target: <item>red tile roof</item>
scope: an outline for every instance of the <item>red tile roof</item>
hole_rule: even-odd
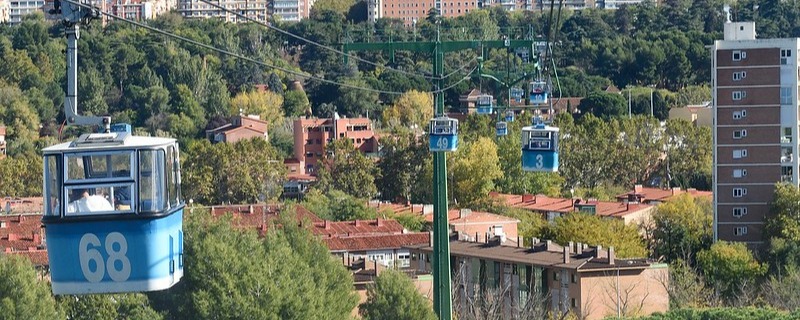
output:
[[[381,202],[369,201],[368,206],[375,209],[379,212],[386,210],[390,210],[396,214],[410,214],[410,213],[422,215],[423,214],[432,212],[432,205],[412,204],[403,204],[395,203]]]
[[[544,213],[551,212],[567,213],[577,211],[576,205],[595,205],[595,214],[599,216],[614,217],[620,218],[630,214],[636,213],[654,207],[646,204],[597,201],[589,201],[577,199],[574,203],[572,199],[560,198],[551,198],[540,194],[536,195],[524,194],[526,195],[518,195],[502,194],[491,192],[490,196],[504,200],[507,205],[512,207]]]
[[[395,249],[407,246],[428,244],[430,240],[429,233],[424,232],[420,233],[412,233],[385,235],[362,236],[358,237],[323,238],[330,251],[363,251],[389,249]]]
[[[404,232],[404,228],[400,223],[395,220],[388,219],[375,219],[373,220],[362,220],[334,222],[326,220],[319,222],[315,222],[311,230],[314,234],[326,237],[346,237],[374,235],[401,234]]]
[[[295,173],[287,173],[286,177],[288,181],[316,181],[317,179],[316,177],[311,175],[298,172],[293,172]]]

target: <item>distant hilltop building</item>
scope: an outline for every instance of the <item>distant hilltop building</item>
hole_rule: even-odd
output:
[[[274,0],[270,1],[264,0],[225,0],[215,1],[214,3],[224,8],[235,11],[234,13],[226,12],[209,4],[199,0],[178,0],[178,13],[187,18],[216,18],[228,22],[238,23],[243,22],[248,22],[248,20],[235,14],[237,13],[259,22],[266,23],[275,18],[284,21],[298,21],[309,17],[311,7],[315,0]]]
[[[378,153],[378,143],[369,118],[340,118],[337,113],[333,118],[310,118],[302,117],[294,121],[293,127],[294,145],[294,160],[290,161],[295,164],[288,168],[290,173],[309,174],[314,175],[317,163],[322,159],[325,145],[337,139],[348,139],[353,143],[355,148],[365,153]]]
[[[799,152],[798,117],[798,54],[800,47],[800,38],[770,39],[756,39],[755,22],[727,22],[724,26],[724,39],[715,41],[711,48],[713,128],[713,174],[714,240],[736,241],[745,243],[752,247],[762,246],[765,220],[769,213],[777,181],[798,185],[798,162],[793,155]]]

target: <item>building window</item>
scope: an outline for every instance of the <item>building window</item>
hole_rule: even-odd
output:
[[[571,300],[571,304],[572,308],[577,308],[577,304],[576,299],[572,298]]]
[[[791,55],[792,51],[788,49],[782,49],[780,52],[780,58],[781,56],[780,63],[782,65],[787,65],[788,63],[789,58],[791,58]]]
[[[737,130],[733,131],[733,138],[736,139],[740,139],[747,136],[747,130],[745,129],[741,129],[743,130]]]
[[[732,94],[732,99],[736,101],[741,100],[745,97],[746,97],[746,92],[744,91],[733,91]]]
[[[733,157],[734,159],[738,159],[747,157],[747,149],[741,149],[739,150],[733,150]]]
[[[553,280],[555,281],[559,281],[560,277],[560,272],[556,270],[554,270],[553,273]]]
[[[744,215],[748,214],[747,213],[747,208],[745,207],[734,207],[733,210],[733,217],[740,218]]]
[[[734,72],[733,75],[733,81],[738,81],[743,79],[746,78],[746,71],[742,71],[738,72]]]
[[[780,90],[780,94],[781,104],[788,105],[788,104],[792,104],[792,88],[790,87],[782,87]]]
[[[311,152],[307,152],[305,156],[308,158],[311,158],[315,155]]]
[[[747,194],[747,189],[745,188],[733,188],[733,197],[736,198],[740,198]]]
[[[733,177],[735,178],[739,178],[746,177],[747,175],[747,170],[745,169],[734,169],[733,172]]]
[[[734,230],[734,235],[737,236],[742,236],[747,234],[747,229],[749,229],[745,226],[746,227],[735,227]]]
[[[733,119],[736,120],[743,118],[744,118],[748,115],[747,114],[746,110],[743,110],[739,111],[734,111],[733,114]]]
[[[574,272],[572,275],[571,273],[571,282],[573,283],[577,283],[577,276]]]

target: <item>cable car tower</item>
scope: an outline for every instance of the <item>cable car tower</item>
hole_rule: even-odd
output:
[[[98,117],[78,115],[77,82],[77,41],[79,37],[79,25],[99,16],[97,11],[57,0],[54,4],[53,14],[61,13],[67,36],[67,92],[63,107],[68,125],[100,126],[102,132],[85,134],[73,141],[43,148],[44,166],[44,214],[42,220],[44,226],[50,265],[52,289],[54,294],[85,294],[153,291],[167,289],[179,282],[183,274],[183,212],[184,204],[181,194],[179,151],[176,139],[133,136],[128,124],[111,125],[111,118],[107,116]]]

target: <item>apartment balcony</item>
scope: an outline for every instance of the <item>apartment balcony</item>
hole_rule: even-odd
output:
[[[785,136],[781,138],[781,144],[790,144],[792,143],[792,139],[791,136]]]
[[[789,163],[793,162],[793,155],[791,154],[787,154],[789,155],[785,155],[781,156],[781,163]]]
[[[782,175],[781,178],[781,182],[786,182],[790,183],[793,182],[793,179],[791,175]]]

